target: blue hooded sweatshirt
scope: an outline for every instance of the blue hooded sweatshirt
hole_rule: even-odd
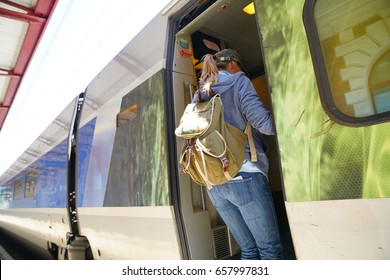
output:
[[[274,122],[271,114],[264,106],[254,88],[251,82],[244,72],[238,72],[234,74],[230,74],[224,71],[219,71],[219,82],[211,85],[212,92],[220,95],[224,108],[224,118],[227,123],[243,131],[245,130],[247,121],[251,125],[253,137],[255,144],[257,156],[257,162],[252,163],[250,160],[250,150],[248,141],[246,145],[246,159],[241,171],[248,172],[262,172],[268,179],[268,172],[269,166],[266,154],[268,146],[261,134],[271,135],[275,135]],[[211,96],[205,90],[201,90],[201,98],[203,101],[210,100]],[[197,102],[198,98],[198,91],[196,91],[192,103]]]

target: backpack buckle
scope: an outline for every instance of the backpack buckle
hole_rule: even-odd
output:
[[[190,162],[193,146],[191,139],[188,142],[188,144],[185,150],[185,153],[187,162],[184,166],[182,163],[179,167],[179,172],[184,174],[188,174],[189,172],[188,167],[189,169]]]
[[[188,169],[187,171],[186,168],[184,166],[180,165],[179,168],[179,172],[183,174],[187,174],[188,173]]]
[[[187,139],[187,146],[191,148],[195,145],[196,141],[196,138],[189,138],[191,139]]]
[[[220,160],[222,164],[224,172],[226,172],[228,168],[229,164],[229,160],[224,156],[220,158]]]

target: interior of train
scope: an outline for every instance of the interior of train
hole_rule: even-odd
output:
[[[174,84],[184,83],[184,96],[182,101],[175,93],[176,105],[183,101],[182,108],[177,112],[183,112],[184,106],[190,102],[198,80],[202,64],[199,60],[207,53],[213,54],[221,49],[228,48],[234,49],[241,55],[245,69],[262,101],[268,109],[272,111],[261,47],[256,17],[250,0],[240,1],[228,1],[216,1],[212,4],[206,5],[200,5],[184,18],[180,23],[180,29],[176,36],[175,58],[173,68],[176,73],[174,77]],[[284,245],[286,258],[293,259],[294,255],[283,198],[281,173],[278,161],[277,141],[275,136],[265,136],[269,146],[268,157],[270,165],[269,176],[269,184],[272,190],[280,226],[280,230]],[[210,212],[211,227],[215,229],[223,226],[223,222],[207,197],[207,192],[192,182],[192,198],[194,211],[206,209]],[[235,254],[234,250],[231,249],[230,254]]]

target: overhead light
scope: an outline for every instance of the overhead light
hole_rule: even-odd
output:
[[[243,11],[248,14],[251,15],[255,14],[255,11],[254,4],[252,1],[251,3],[247,5],[247,6],[243,8]]]

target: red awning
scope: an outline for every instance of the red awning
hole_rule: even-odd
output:
[[[0,131],[2,127],[15,96],[24,74],[32,57],[45,28],[49,18],[53,12],[58,0],[27,0],[20,1],[16,0],[12,1],[4,0],[0,0]]]

